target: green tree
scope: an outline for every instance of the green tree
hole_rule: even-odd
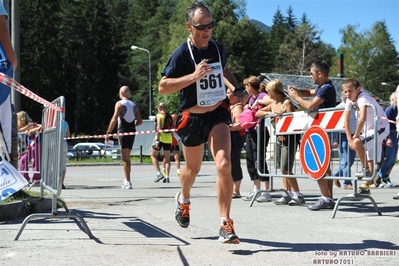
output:
[[[168,12],[170,15],[165,23],[166,27],[160,34],[159,49],[159,56],[157,61],[157,65],[156,85],[154,89],[154,102],[165,102],[168,107],[168,113],[177,113],[179,108],[180,102],[179,92],[174,93],[162,96],[158,93],[158,85],[161,78],[161,72],[165,66],[170,56],[173,52],[182,42],[186,41],[189,34],[185,25],[186,23],[186,13],[188,6],[193,2],[189,0],[181,0],[183,1],[176,0],[170,1],[164,0],[165,4],[166,10],[158,9],[158,16],[162,16],[163,13]]]
[[[334,51],[331,51],[324,43],[320,41],[320,37],[321,31],[318,30],[316,25],[312,25],[307,19],[306,15],[304,14],[301,20],[301,24],[296,27],[293,31],[288,33],[284,41],[279,48],[279,53],[276,58],[278,63],[275,69],[277,73],[282,73],[302,75],[308,75],[310,66],[315,60],[326,60],[330,65],[332,56],[334,55]]]
[[[381,82],[390,82],[398,79],[394,75],[396,72],[395,63],[397,63],[398,53],[393,45],[393,41],[388,31],[384,21],[377,21],[370,30],[362,32],[357,31],[358,25],[349,25],[345,28],[339,31],[343,36],[342,40],[343,44],[339,47],[338,52],[344,54],[345,60],[345,76],[357,78],[363,87],[375,94],[381,97],[385,88],[381,87]]]
[[[268,34],[261,30],[259,26],[249,21],[245,14],[245,2],[241,1],[221,0],[210,1],[210,7],[213,11],[213,19],[218,23],[213,33],[213,38],[223,43],[225,47],[228,57],[228,64],[239,84],[245,78],[249,75],[257,75],[267,69],[271,69],[271,64],[269,54],[270,52],[268,40]]]
[[[80,132],[93,133],[103,132],[113,109],[114,103],[103,99],[113,99],[116,93],[113,87],[118,85],[119,51],[119,44],[113,44],[110,40],[120,40],[119,35],[111,25],[112,19],[108,18],[107,7],[104,1],[57,1],[43,0],[34,2],[30,1],[21,1],[20,5],[21,29],[21,81],[26,87],[45,99],[50,101],[62,95],[66,96],[66,117],[70,123],[72,131],[76,134]],[[39,114],[35,120],[40,121],[41,110],[27,98],[21,98],[21,107],[31,113]]]
[[[298,25],[297,20],[293,12],[293,9],[291,5],[290,5],[287,10],[287,14],[286,21],[288,28],[289,31],[292,32],[296,29],[297,25]]]
[[[60,40],[58,37],[58,26],[60,23],[59,11],[61,7],[61,2],[46,1],[36,2],[22,0],[20,3],[20,24],[21,28],[20,41],[20,60],[19,64],[21,72],[21,83],[31,91],[50,101],[58,97],[63,90],[62,83],[54,84],[54,80],[59,80],[61,75],[53,66],[59,62],[60,56]],[[41,105],[24,96],[21,96],[21,109],[27,111],[34,121],[41,121]]]
[[[285,39],[289,32],[289,28],[287,22],[286,24],[286,19],[281,12],[280,7],[277,7],[277,9],[273,17],[273,23],[271,27],[270,38],[270,50],[273,55],[275,55],[273,62],[273,71],[279,64],[279,62],[277,56],[279,53],[280,48],[280,44],[284,43]]]

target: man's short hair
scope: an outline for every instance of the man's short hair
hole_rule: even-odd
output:
[[[194,3],[188,8],[186,16],[187,22],[192,23],[193,23],[193,20],[194,14],[197,9],[202,9],[207,12],[211,16],[212,14],[208,7],[207,7],[201,2],[196,2],[198,3]]]
[[[360,87],[360,83],[357,79],[353,78],[348,78],[350,79],[346,79],[342,84],[342,87],[352,87],[356,88]]]
[[[319,71],[323,73],[324,75],[328,77],[329,75],[330,68],[328,64],[324,61],[320,60],[316,60],[318,61],[313,62],[311,66],[312,67],[317,71]]]

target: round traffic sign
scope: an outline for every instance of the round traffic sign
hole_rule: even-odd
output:
[[[300,159],[301,165],[307,175],[312,179],[317,180],[323,177],[329,167],[331,155],[331,151],[330,142],[327,134],[325,130],[319,126],[315,125],[310,127],[303,135],[300,147]]]

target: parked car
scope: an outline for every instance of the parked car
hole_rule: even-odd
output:
[[[105,145],[104,143],[100,143],[82,142],[84,143],[79,143],[74,146],[72,150],[68,151],[67,156],[70,157],[76,157],[78,152],[79,156],[86,157],[92,157],[90,156],[101,157],[99,156],[111,157],[112,155],[112,150],[107,148],[108,149],[105,149]]]

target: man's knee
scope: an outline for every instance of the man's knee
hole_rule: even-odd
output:
[[[201,167],[201,165],[196,165],[194,166],[188,165],[186,163],[185,168],[185,172],[190,176],[197,176],[200,171]]]
[[[151,155],[150,153],[151,157],[157,158],[159,151],[153,148],[151,148]]]
[[[216,169],[218,173],[225,174],[230,174],[231,172],[231,161],[229,159],[225,158],[218,160],[215,162],[216,166]]]
[[[129,163],[130,161],[130,156],[122,156],[122,158],[121,158],[124,163]]]

